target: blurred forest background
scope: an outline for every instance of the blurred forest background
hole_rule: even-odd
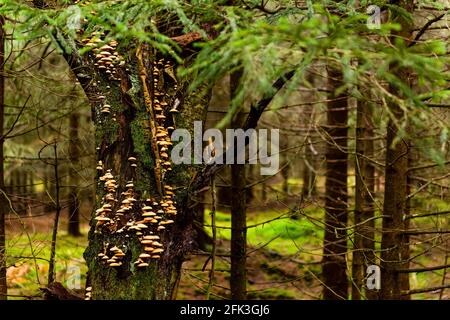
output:
[[[187,231],[180,216],[192,216],[194,246],[182,255],[178,282],[170,297],[174,299],[449,299],[450,143],[449,52],[449,1],[269,1],[3,1],[0,5],[0,97],[0,241],[0,295],[9,299],[39,299],[43,297],[104,298],[94,277],[122,277],[114,268],[97,269],[84,251],[95,246],[99,236],[94,235],[96,210],[104,205],[99,172],[109,160],[104,141],[116,134],[105,123],[122,123],[120,112],[126,113],[125,100],[145,106],[141,85],[137,91],[140,102],[133,97],[124,100],[124,78],[139,84],[139,44],[148,44],[175,67],[165,67],[163,89],[173,90],[172,78],[180,79],[172,97],[180,97],[187,109],[198,92],[204,93],[200,106],[205,128],[243,128],[258,109],[257,128],[280,129],[280,168],[274,176],[260,175],[260,165],[228,165],[211,172],[208,166],[180,166],[191,177],[171,185],[182,193],[176,193],[178,215],[174,218],[177,232]],[[122,59],[113,75],[97,69],[95,54],[87,48],[96,36],[101,46],[116,41]],[[124,163],[130,155],[138,157],[138,165],[153,173],[143,154],[151,154],[150,139],[137,138],[133,132],[128,141],[116,139],[115,145],[133,144],[135,151],[121,156]],[[381,265],[381,290],[367,290],[367,266]],[[368,29],[366,9],[371,3],[381,8],[379,28]],[[206,177],[198,190],[186,196],[195,204],[185,205],[181,198],[199,176]],[[120,98],[111,98],[112,116],[98,100],[98,92]],[[114,167],[113,174],[126,182],[130,173]],[[74,14],[81,27],[73,31],[67,22]],[[140,294],[120,295],[116,298],[144,298]],[[182,128],[183,111],[175,117]],[[163,255],[158,269],[165,268]],[[137,188],[157,189],[146,184]]]

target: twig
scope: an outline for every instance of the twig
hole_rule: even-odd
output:
[[[60,202],[60,197],[59,193],[60,191],[58,171],[58,164],[57,145],[56,141],[53,145],[54,151],[54,155],[55,159],[54,163],[55,189],[55,197],[56,211],[53,229],[51,247],[49,266],[48,281],[48,285],[52,284],[55,280],[55,264],[56,244],[57,232],[61,209]]]
[[[436,22],[442,19],[447,13],[444,13],[428,21],[417,34],[413,41],[408,45],[408,47],[412,47],[414,45],[419,41],[422,36],[431,25]]]
[[[210,255],[211,261],[211,268],[209,274],[209,280],[206,292],[206,299],[209,300],[210,298],[210,291],[214,283],[215,262],[216,250],[216,242],[217,238],[216,229],[216,218],[215,214],[216,208],[216,194],[215,181],[214,176],[211,179],[211,194],[212,200],[211,211],[210,216],[211,214],[212,239],[212,244],[211,257]]]

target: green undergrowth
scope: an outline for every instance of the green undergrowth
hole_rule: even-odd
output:
[[[51,233],[23,233],[21,234],[15,234],[7,238],[8,288],[12,299],[20,299],[27,298],[22,296],[28,296],[36,298],[40,293],[39,288],[45,287],[47,283],[48,269],[51,246]],[[83,257],[83,253],[87,245],[87,236],[75,237],[70,236],[63,232],[59,232],[57,239],[56,254],[55,260],[56,276],[56,281],[60,282],[66,287],[71,288],[75,291],[79,290],[84,286],[87,269]],[[87,229],[82,231],[86,233]]]
[[[283,255],[291,255],[302,252],[304,250],[313,250],[321,244],[323,235],[323,231],[320,225],[313,222],[314,221],[303,216],[298,216],[295,220],[279,211],[262,211],[247,214],[247,224],[248,228],[247,235],[247,241],[249,245],[255,248],[263,247]],[[218,239],[231,240],[231,214],[218,211],[215,214],[216,218],[217,234]],[[323,214],[323,210],[315,208],[309,208],[303,212],[310,217],[321,220]],[[208,234],[212,235],[210,211],[207,211],[205,215],[205,223]]]

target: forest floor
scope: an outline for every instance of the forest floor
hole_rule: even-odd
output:
[[[312,206],[301,210],[301,214],[294,220],[286,214],[287,209],[255,210],[248,213],[248,257],[247,261],[248,281],[248,295],[250,299],[319,299],[321,290],[320,277],[321,244],[323,233],[322,226],[319,222],[323,216],[323,210]],[[45,287],[50,253],[51,228],[54,216],[46,214],[38,217],[28,218],[11,217],[7,222],[8,281],[10,298],[25,299],[39,299],[41,295],[39,288]],[[88,213],[83,214],[82,237],[72,237],[67,235],[67,215],[65,211],[60,225],[57,242],[56,262],[57,280],[65,286],[81,292],[85,281],[86,268],[83,257],[83,253],[87,245]],[[205,299],[208,285],[211,262],[207,246],[206,251],[199,251],[191,255],[183,265],[182,276],[177,295],[177,299]],[[215,276],[210,293],[211,299],[227,299],[229,295],[229,266],[230,226],[231,218],[228,213],[217,211],[216,215],[217,233],[217,255],[215,261]],[[412,255],[421,252],[425,246],[430,250],[412,263],[411,267],[422,267],[442,264],[445,258],[439,248],[433,248],[433,242],[420,242],[421,246],[412,246]],[[412,289],[442,285],[443,274],[442,270],[430,273],[413,273],[410,277]],[[438,299],[440,291],[413,295],[415,299]],[[211,235],[209,211],[205,211],[205,222],[207,232]],[[446,290],[442,295],[442,299],[450,299],[450,290]],[[444,281],[450,281],[450,273]],[[425,220],[422,225],[430,223]]]

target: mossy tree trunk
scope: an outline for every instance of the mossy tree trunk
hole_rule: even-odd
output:
[[[181,265],[185,254],[191,250],[194,244],[195,233],[193,229],[194,210],[190,208],[188,193],[189,184],[196,169],[189,165],[171,165],[171,171],[163,164],[161,146],[156,138],[156,129],[163,126],[169,137],[173,127],[187,129],[193,138],[193,121],[204,121],[209,97],[203,90],[187,95],[188,79],[176,80],[174,74],[175,66],[173,62],[146,45],[125,48],[128,60],[110,68],[110,74],[94,65],[99,63],[94,52],[82,57],[72,53],[66,57],[91,102],[94,123],[96,128],[97,170],[96,212],[92,217],[89,235],[89,245],[84,254],[88,267],[88,286],[93,287],[87,297],[94,299],[172,299],[176,293],[175,288],[180,276]],[[163,251],[136,265],[146,247],[141,243],[145,235],[157,236]],[[152,206],[152,211],[163,210],[158,216],[159,222],[174,222],[163,226],[165,230],[160,230],[161,224],[153,225],[147,222],[147,228],[139,229],[138,224],[144,224],[142,214],[144,206]],[[104,261],[99,255],[107,255],[111,258],[113,246],[119,248],[122,256],[113,263]],[[162,204],[168,196],[176,209],[176,214],[167,212]],[[117,211],[124,208],[123,201],[130,199],[127,211],[118,216]],[[163,108],[158,115],[165,115],[165,119],[155,119],[155,108]],[[98,213],[106,204],[111,204],[110,211]],[[100,216],[110,218],[106,223],[95,219]],[[105,182],[115,184],[113,189],[105,188]],[[167,186],[173,190],[174,195],[169,196]],[[168,113],[176,105],[177,112]],[[109,174],[113,176],[109,180],[104,177]]]

